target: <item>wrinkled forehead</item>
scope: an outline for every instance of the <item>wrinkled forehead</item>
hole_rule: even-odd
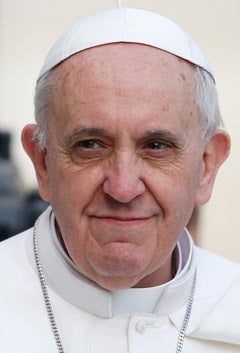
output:
[[[212,70],[198,45],[193,40],[183,29],[170,20],[158,14],[143,10],[124,8],[120,8],[101,12],[90,16],[79,22],[59,38],[49,51],[39,75],[38,79],[47,72],[76,53],[83,51],[87,49],[112,43],[136,43],[154,47],[165,51],[190,62],[203,68],[213,77]]]
[[[104,94],[108,92],[116,92],[123,97],[126,90],[128,89],[128,95],[138,101],[145,98],[142,96],[143,90],[146,97],[153,97],[161,90],[164,97],[169,91],[169,95],[175,97],[185,93],[187,97],[191,100],[196,98],[196,75],[195,66],[187,61],[160,49],[141,44],[133,43],[111,43],[87,49],[73,55],[69,58],[53,69],[51,76],[52,98],[56,105],[63,104],[73,100],[74,92],[78,98],[86,96],[86,92],[92,92],[92,99],[97,97],[105,100]],[[182,97],[182,102],[186,102],[184,97]]]
[[[114,116],[125,112],[122,116],[129,116],[131,111],[137,111],[137,115],[149,117],[150,105],[155,114],[159,115],[162,110],[169,112],[169,116],[189,116],[187,109],[195,109],[196,83],[195,66],[183,59],[159,49],[145,45],[133,43],[112,43],[87,49],[73,55],[56,67],[51,75],[52,95],[52,106],[58,119],[66,108],[68,113],[63,114],[64,118],[72,116],[83,117],[86,113],[87,120],[92,116],[105,117],[110,115],[114,110]]]

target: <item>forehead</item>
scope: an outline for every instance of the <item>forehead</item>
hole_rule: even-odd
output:
[[[53,104],[54,116],[61,122],[67,118],[70,125],[70,117],[75,118],[75,124],[79,120],[89,119],[89,115],[99,117],[99,125],[103,118],[108,116],[112,119],[118,117],[124,123],[123,116],[141,117],[147,119],[163,112],[166,119],[176,115],[189,116],[195,105],[195,70],[193,65],[180,58],[159,49],[140,44],[116,43],[88,49],[72,56],[53,70]]]
[[[187,80],[193,82],[194,65],[181,58],[157,48],[141,44],[127,43],[115,43],[95,47],[85,50],[74,55],[69,58],[55,68],[54,71],[55,82],[60,80],[65,82],[71,80],[79,74],[83,77],[87,75],[95,78],[104,74],[108,71],[111,75],[116,74],[123,75],[131,71],[132,75],[137,74],[138,78],[150,75],[150,79],[153,80],[156,76],[160,77],[164,71],[169,81],[176,80],[180,82],[183,82]],[[114,76],[113,79],[120,78],[120,76]]]

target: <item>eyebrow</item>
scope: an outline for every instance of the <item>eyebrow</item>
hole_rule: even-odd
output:
[[[102,136],[109,136],[109,134],[106,129],[93,127],[89,128],[83,128],[79,127],[75,129],[74,128],[73,132],[68,135],[65,135],[64,139],[66,143],[70,144],[76,140],[76,138],[77,138],[89,135],[93,136],[97,136],[101,135]]]
[[[143,138],[158,139],[163,139],[163,140],[171,142],[171,143],[179,145],[184,143],[183,139],[167,130],[149,130],[145,132],[144,131]]]

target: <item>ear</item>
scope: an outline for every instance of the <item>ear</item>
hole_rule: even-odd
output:
[[[202,159],[202,168],[199,183],[198,189],[196,195],[195,205],[200,206],[206,203],[210,199],[213,187],[217,172],[221,165],[229,155],[230,147],[230,140],[229,136],[225,131],[221,130],[216,130],[209,141],[206,146]]]
[[[46,150],[41,148],[39,145],[38,140],[34,135],[35,131],[36,131],[37,125],[33,124],[29,124],[23,129],[22,134],[22,144],[25,151],[31,159],[34,166],[38,182],[39,192],[41,196],[44,200],[49,201],[49,186],[48,171],[46,165]]]

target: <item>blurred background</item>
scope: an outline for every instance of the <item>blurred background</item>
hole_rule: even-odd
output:
[[[33,122],[33,101],[35,81],[47,51],[59,35],[69,28],[72,24],[88,14],[101,10],[109,9],[117,6],[117,0],[91,0],[87,1],[75,0],[62,1],[52,0],[0,0],[0,232],[4,238],[32,225],[37,215],[48,205],[39,198],[33,167],[22,149],[20,141],[21,130],[26,123]],[[122,5],[126,7],[141,8],[157,12],[170,18],[186,29],[202,48],[212,67],[215,74],[219,94],[220,106],[227,130],[230,134],[232,139],[232,147],[231,156],[220,170],[211,201],[195,213],[191,226],[198,244],[207,249],[211,250],[240,262],[240,225],[238,221],[240,190],[240,134],[239,105],[240,97],[238,85],[240,81],[240,0],[201,0],[122,0]]]

